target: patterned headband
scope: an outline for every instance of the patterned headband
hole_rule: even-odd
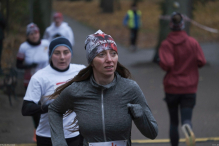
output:
[[[87,36],[86,40],[85,41],[86,56],[88,61],[88,63],[89,65],[92,61],[96,56],[96,55],[105,50],[107,50],[111,49],[117,52],[117,46],[115,42],[111,36],[106,34],[100,30],[99,30],[93,34]]]

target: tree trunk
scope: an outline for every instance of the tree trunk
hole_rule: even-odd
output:
[[[165,0],[162,4],[161,2],[162,11],[162,15],[171,15],[174,11],[177,12],[182,13],[180,14],[186,15],[191,18],[192,14],[192,6],[193,0],[180,0],[176,1],[178,2],[177,4],[175,0]],[[157,63],[159,61],[159,57],[158,53],[161,42],[165,39],[170,31],[169,26],[169,20],[164,20],[160,19],[159,21],[160,25],[159,32],[158,42],[156,47],[155,50],[155,54],[153,58],[153,62]],[[185,22],[185,29],[184,29],[189,35],[190,27],[190,22]]]
[[[114,5],[116,10],[121,10],[121,1],[120,0],[116,0]]]
[[[132,0],[134,1],[132,2],[137,4],[139,2],[144,1],[142,0]]]
[[[103,12],[106,13],[113,13],[113,9],[114,11],[113,7],[114,3],[113,5],[114,0],[102,0],[103,5],[102,9],[103,7]]]
[[[31,20],[36,24],[37,24],[40,30],[40,33],[42,39],[45,29],[50,25],[51,21],[51,16],[52,4],[52,0],[30,0],[31,4],[32,12],[31,11],[32,16]]]
[[[102,8],[104,7],[104,0],[100,0],[100,2],[99,7]]]
[[[6,25],[7,35],[9,32],[9,28],[8,24],[9,20],[9,13],[10,5],[8,0],[7,2],[6,15]]]

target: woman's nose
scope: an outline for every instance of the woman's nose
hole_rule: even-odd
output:
[[[110,53],[107,53],[106,57],[106,61],[112,61],[112,57],[111,57]]]
[[[60,56],[61,59],[65,58],[64,57],[64,53],[61,53]]]

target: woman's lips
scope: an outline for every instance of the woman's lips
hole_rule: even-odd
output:
[[[113,66],[108,66],[104,67],[105,69],[109,71],[113,70]]]

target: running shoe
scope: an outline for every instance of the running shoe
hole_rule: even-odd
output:
[[[191,125],[185,124],[182,126],[182,130],[185,136],[186,140],[186,145],[189,146],[195,146],[195,136],[190,126]]]

